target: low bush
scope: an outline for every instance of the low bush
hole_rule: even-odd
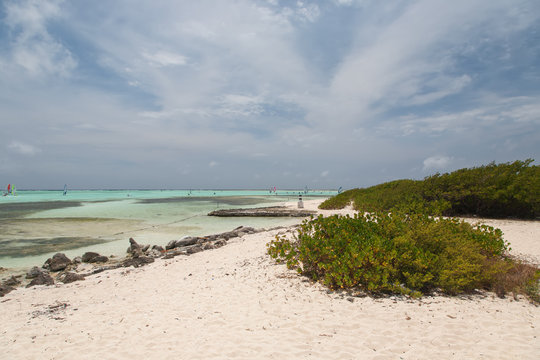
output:
[[[436,289],[453,295],[479,289],[493,290],[502,295],[509,291],[523,293],[528,292],[532,299],[538,298],[538,279],[540,273],[537,268],[530,266],[525,271],[524,264],[507,257],[508,245],[503,239],[501,231],[485,225],[474,226],[456,219],[434,218],[422,213],[408,213],[400,212],[384,213],[380,212],[369,215],[319,217],[303,222],[294,238],[290,239],[280,235],[267,245],[270,256],[316,281],[320,281],[330,288],[358,288],[375,293],[395,293],[419,296]]]
[[[435,174],[422,180],[398,180],[366,188],[349,190],[329,199],[321,204],[320,209],[336,209],[343,208],[352,202],[356,210],[369,212],[396,209],[408,211],[412,208],[422,208],[435,215],[441,214],[446,216],[473,215],[496,218],[507,217],[530,219],[537,219],[540,215],[540,167],[532,165],[533,159],[522,161],[517,161],[499,164],[492,163],[488,165],[467,169],[462,169],[446,174]]]

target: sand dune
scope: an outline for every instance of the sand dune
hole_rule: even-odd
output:
[[[345,294],[329,292],[318,284],[312,284],[281,265],[275,265],[265,253],[266,245],[281,229],[232,239],[227,246],[189,256],[157,261],[143,268],[117,269],[89,277],[84,281],[49,287],[20,288],[0,299],[0,354],[5,359],[239,359],[536,359],[540,353],[540,309],[523,300],[501,299],[491,295],[453,298],[439,296],[413,300],[394,298],[352,298]],[[515,251],[540,259],[540,227],[538,222],[499,221],[496,225],[502,228]]]

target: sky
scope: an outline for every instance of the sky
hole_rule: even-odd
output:
[[[18,189],[62,189],[64,185],[78,189],[159,188],[181,189],[214,188],[356,188],[404,178],[417,179],[462,168],[532,158],[540,162],[540,2],[536,0],[415,0],[404,1],[352,0],[300,1],[274,0],[110,0],[104,1],[0,0],[0,184],[14,183]]]

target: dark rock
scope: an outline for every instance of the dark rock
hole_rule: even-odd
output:
[[[64,272],[57,277],[58,280],[64,283],[69,283],[77,281],[85,280],[85,278],[83,275],[71,272]]]
[[[163,256],[164,255],[164,251],[159,251],[155,249],[150,249],[146,254],[146,255],[154,258],[158,258]]]
[[[161,246],[157,245],[153,245],[152,248],[152,250],[161,251],[159,252],[163,252],[166,250]]]
[[[109,261],[109,259],[108,257],[103,255],[98,255],[100,256],[95,257],[92,262],[95,263],[104,263]]]
[[[26,277],[27,279],[31,279],[35,278],[39,275],[43,273],[48,273],[48,271],[42,268],[40,268],[36,266],[34,266],[27,272]]]
[[[78,256],[76,257],[72,260],[73,265],[74,264],[78,264],[82,263],[82,257],[80,256]]]
[[[146,253],[149,249],[150,247],[149,243],[148,245],[146,245],[142,248],[142,252]]]
[[[123,264],[119,263],[118,264],[114,264],[112,265],[95,268],[89,273],[91,274],[95,274],[110,270],[115,269],[116,269],[123,266]],[[88,274],[84,274],[84,276],[90,275]]]
[[[86,263],[90,263],[94,262],[93,259],[99,256],[100,256],[100,254],[95,252],[85,252],[83,255],[81,260]]]
[[[207,242],[203,244],[202,247],[203,250],[215,249],[215,247],[212,243],[208,242]]]
[[[69,265],[72,263],[71,261],[65,254],[61,253],[57,253],[51,258],[47,259],[47,260],[43,266],[43,267],[52,271],[59,271],[63,270]]]
[[[230,238],[238,237],[238,236],[237,232],[233,231],[229,232],[226,232],[221,234],[221,236],[227,240],[232,239]]]
[[[100,255],[99,253],[93,252],[86,252],[82,257],[82,261],[86,263],[101,263],[106,262],[109,260],[107,256]]]
[[[188,236],[178,240],[172,240],[166,245],[166,249],[169,250],[176,248],[189,246],[202,243],[205,242],[205,238],[201,237],[192,237]]]
[[[187,254],[192,254],[203,251],[203,247],[200,245],[195,245],[197,246],[192,246],[186,249]]]
[[[53,279],[49,274],[45,273],[41,273],[31,281],[26,287],[31,287],[37,285],[51,285],[55,284]]]
[[[17,278],[21,276],[19,275],[18,277],[12,276],[3,282],[3,285],[10,286],[17,286],[21,284],[21,281]]]
[[[128,249],[128,253],[130,253],[134,258],[137,257],[142,256],[143,254],[141,246],[132,238],[129,239],[130,245],[130,246]]]
[[[131,266],[138,267],[146,265],[155,261],[154,258],[145,256],[139,256],[133,258],[124,260],[122,264],[122,266],[127,267]]]
[[[187,251],[183,250],[180,250],[174,249],[166,252],[166,253],[163,257],[163,259],[170,259],[180,255],[188,255]]]
[[[16,289],[15,288],[11,286],[2,284],[0,286],[0,297],[2,297],[12,291]]]
[[[226,245],[227,241],[224,239],[220,239],[214,242],[214,245],[217,249],[217,247],[221,247],[225,245]]]
[[[196,237],[185,237],[185,238],[178,240],[175,243],[175,248],[188,246],[197,244],[199,242],[200,238]]]

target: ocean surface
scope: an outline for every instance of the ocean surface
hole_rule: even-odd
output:
[[[124,256],[131,236],[140,244],[165,245],[171,240],[189,236],[206,235],[229,231],[239,226],[250,226],[258,228],[266,228],[297,223],[302,220],[297,218],[224,218],[207,216],[208,212],[218,209],[244,208],[279,205],[289,201],[296,201],[300,193],[304,199],[334,196],[338,191],[298,190],[279,190],[273,194],[267,190],[72,190],[63,195],[63,191],[37,191],[21,190],[14,195],[0,196],[0,268],[19,269],[43,264],[45,260],[58,252],[63,252],[69,257],[81,256],[84,252],[93,251],[109,256]]]

